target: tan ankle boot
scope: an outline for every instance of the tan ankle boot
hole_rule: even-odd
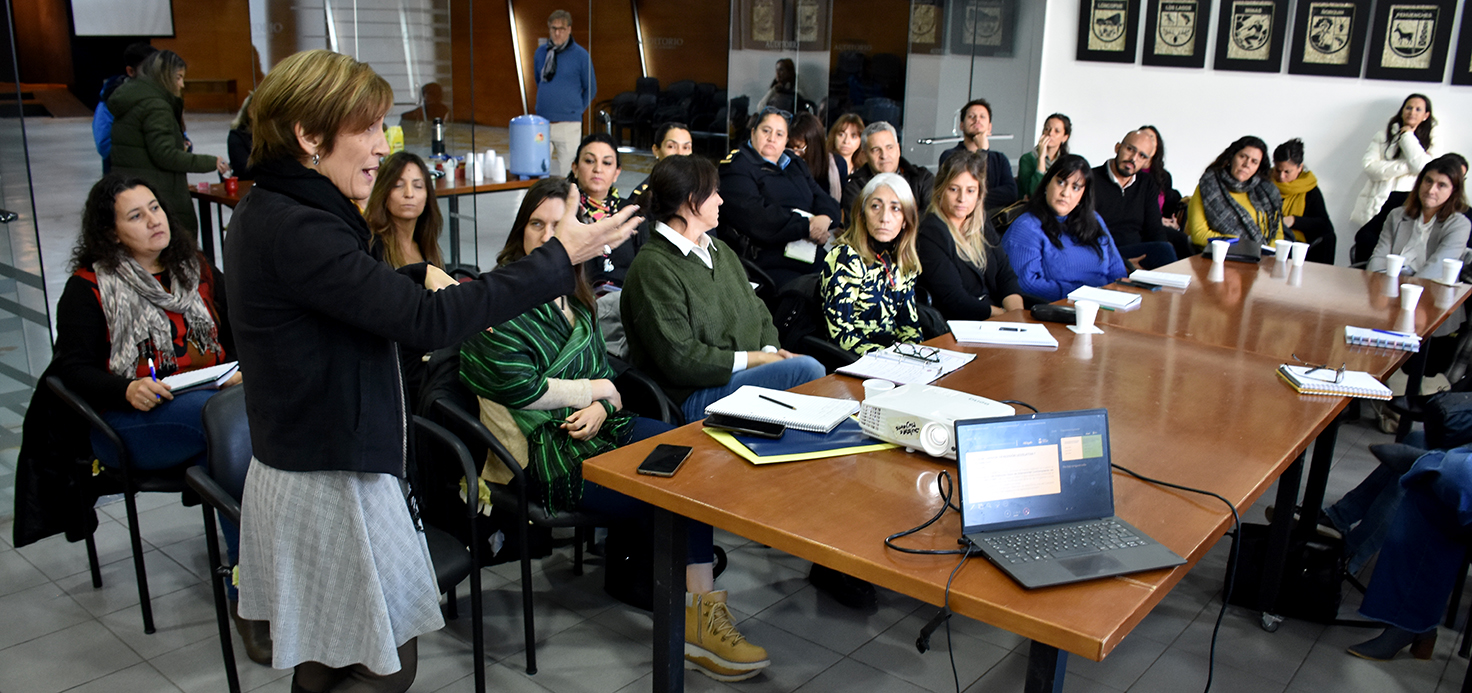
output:
[[[685,655],[687,666],[720,681],[740,681],[754,676],[770,664],[766,650],[749,642],[735,627],[726,602],[727,592],[713,591],[704,594],[688,593],[685,620]]]

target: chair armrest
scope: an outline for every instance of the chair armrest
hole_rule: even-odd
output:
[[[670,425],[679,426],[685,423],[684,416],[680,409],[655,381],[648,375],[636,369],[630,367],[625,370],[615,379],[621,390],[628,386],[630,390],[638,389],[649,399],[656,403],[659,413],[654,417]],[[625,395],[624,400],[630,399]]]
[[[518,486],[524,490],[527,481],[525,471],[507,449],[478,419],[445,398],[435,399],[434,405],[456,429],[488,448],[509,470]],[[478,478],[478,474],[472,474],[470,478]]]
[[[467,483],[467,494],[472,519],[479,511],[479,493],[474,490],[474,482],[479,476],[476,466],[466,445],[457,437],[441,426],[415,414],[413,418],[416,426],[421,430],[429,433],[431,437],[438,439],[440,444],[450,449],[462,468],[462,472]]]
[[[224,518],[238,527],[240,526],[241,510],[239,501],[226,493],[202,467],[194,466],[186,470],[185,479],[190,488],[197,492],[204,502],[217,510]]]

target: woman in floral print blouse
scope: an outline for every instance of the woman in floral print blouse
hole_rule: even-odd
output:
[[[921,270],[916,247],[918,213],[911,188],[900,175],[882,172],[874,177],[863,189],[851,213],[852,222],[826,257],[821,283],[825,316],[831,338],[842,348],[860,354],[901,342],[916,342],[922,338],[915,293],[915,281]]]

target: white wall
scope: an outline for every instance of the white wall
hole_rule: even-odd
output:
[[[1461,121],[1472,109],[1472,88],[1440,83],[1399,82],[1290,75],[1285,70],[1279,74],[1227,72],[1208,69],[1188,69],[1075,61],[1079,0],[1049,0],[1043,54],[1037,119],[1055,111],[1070,115],[1075,126],[1070,148],[1096,165],[1112,155],[1112,147],[1128,130],[1148,123],[1159,127],[1167,146],[1167,164],[1178,190],[1189,196],[1204,168],[1235,138],[1250,134],[1263,138],[1270,148],[1294,136],[1305,140],[1306,166],[1316,173],[1339,238],[1339,263],[1345,264],[1356,227],[1349,222],[1352,205],[1365,180],[1359,163],[1374,130],[1383,128],[1409,92],[1428,94],[1440,124],[1435,142],[1439,151],[1472,155],[1472,127]],[[1207,56],[1214,56],[1215,16]]]

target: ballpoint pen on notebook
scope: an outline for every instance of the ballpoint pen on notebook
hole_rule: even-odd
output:
[[[150,356],[147,361],[151,379],[153,382],[157,382],[158,380],[153,359]],[[162,398],[156,393],[154,398],[158,400]]]

